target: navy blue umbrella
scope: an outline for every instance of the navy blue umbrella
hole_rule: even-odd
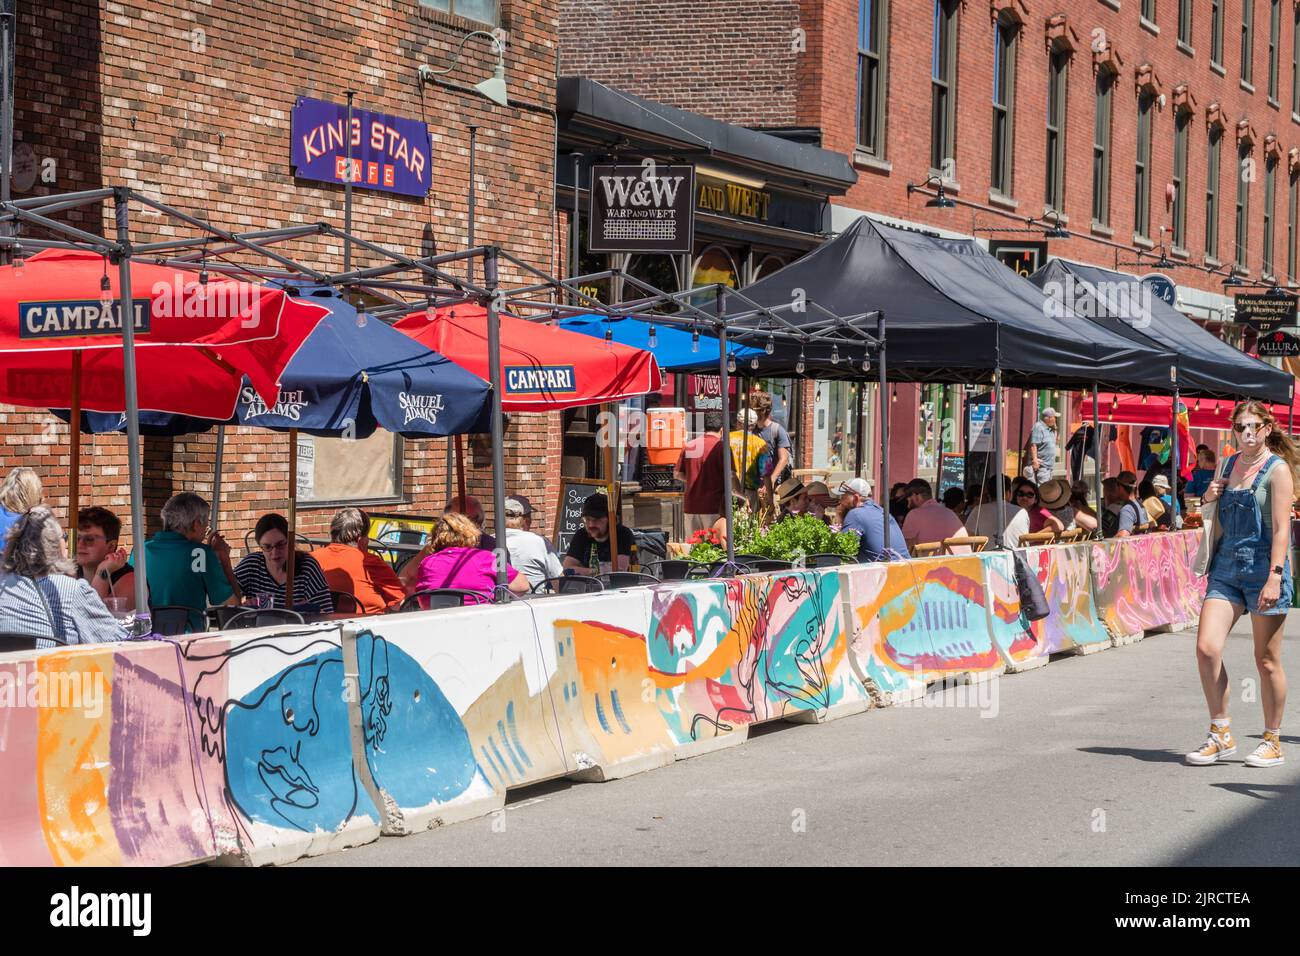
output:
[[[491,408],[489,384],[438,353],[433,352],[379,320],[365,317],[330,288],[312,288],[294,293],[329,308],[330,315],[322,319],[286,367],[277,404],[269,408],[247,383],[241,394],[235,417],[228,422],[143,412],[139,421],[142,434],[179,435],[205,431],[218,424],[240,424],[285,431],[293,429],[323,437],[346,435],[363,439],[379,428],[413,439],[490,431]],[[83,412],[81,428],[87,434],[125,429],[123,415]],[[54,414],[67,421],[70,412],[54,410]]]

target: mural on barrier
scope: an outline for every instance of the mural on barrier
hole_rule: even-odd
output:
[[[1045,653],[1041,640],[1021,613],[1021,601],[1015,573],[1015,559],[1010,551],[985,552],[978,555],[984,566],[987,589],[987,601],[994,642],[1008,666],[1013,668]]]
[[[841,667],[847,650],[841,618],[838,575],[832,572],[801,571],[658,589],[651,610],[647,642],[650,670],[659,692],[659,708],[678,744],[731,732],[736,726],[783,717],[797,711],[823,711],[841,702],[847,693],[859,694]]]
[[[1188,623],[1197,617],[1205,585],[1190,571],[1199,531],[1151,534],[1093,543],[1091,547],[1091,568],[1099,617],[1113,638],[1151,630],[1167,625]]]
[[[1091,545],[1078,544],[1028,548],[1024,553],[1030,567],[1035,573],[1044,590],[1050,612],[1048,617],[1032,623],[1033,632],[1043,648],[1043,652],[1048,654],[1069,651],[1077,647],[1109,643],[1110,637],[1099,620],[1093,597],[1089,563]]]

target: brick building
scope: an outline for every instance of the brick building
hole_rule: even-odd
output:
[[[50,0],[18,3],[15,136],[18,160],[37,170],[34,183],[16,177],[15,197],[125,183],[201,218],[235,231],[323,221],[343,224],[343,187],[295,177],[290,166],[290,111],[298,96],[344,103],[346,90],[357,90],[357,107],[427,122],[432,137],[432,189],[427,199],[356,188],[352,231],[410,254],[461,249],[467,242],[468,125],[478,126],[477,242],[493,242],[549,273],[559,268],[553,180],[557,4],[543,0],[391,0],[380,3],[307,2],[198,4],[177,0]],[[335,508],[320,498],[370,501],[374,510],[436,514],[445,502],[447,441],[403,442],[381,433],[359,453],[335,440],[315,439],[317,500],[300,502],[300,527],[309,534],[324,531]],[[237,542],[263,511],[283,508],[288,490],[288,435],[231,428],[225,454],[222,525]],[[0,408],[0,469],[31,463],[43,474],[49,501],[62,517],[69,469],[67,429],[42,411]],[[149,528],[156,527],[161,502],[180,489],[211,493],[215,440],[211,434],[172,439],[146,438],[144,459]],[[547,464],[558,451],[558,416],[512,415],[506,454],[508,487],[549,503],[558,493],[557,470]],[[120,436],[101,436],[84,442],[81,502],[103,503],[127,514],[126,445]],[[456,49],[471,30],[506,30],[510,108],[499,107],[465,88],[491,75],[495,60],[486,38],[469,39],[458,62]],[[473,438],[466,444],[471,491],[481,493],[490,514],[489,445]],[[342,271],[340,247],[286,244],[288,253],[327,271]],[[136,216],[137,242],[179,234],[157,217]],[[416,69],[455,65],[445,84],[420,86]],[[372,464],[339,484],[329,466],[360,457]],[[354,268],[377,261],[358,251]],[[95,208],[82,219],[105,215]]]
[[[800,132],[826,149],[850,156],[859,179],[833,204],[835,232],[863,213],[942,234],[1029,243],[1018,269],[1055,255],[1143,276],[1158,271],[1173,280],[1178,307],[1242,347],[1251,348],[1254,335],[1229,322],[1231,303],[1220,284],[1231,268],[1247,282],[1296,285],[1300,150],[1300,5],[1292,0],[1058,0],[815,0],[730,4],[676,0],[562,0],[560,73],[587,76],[663,102],[755,128]],[[937,409],[956,397],[898,385],[891,452],[902,477]],[[824,459],[827,427],[854,402],[841,393],[820,429],[813,422],[821,394],[805,408],[805,460]],[[1058,222],[1072,234],[1066,239],[1026,231],[1029,220]],[[940,181],[956,209],[927,208]],[[1012,392],[1007,405],[1012,415],[1027,399]],[[1040,404],[1066,401],[1066,396],[1043,395]],[[1163,251],[1173,266],[1152,267]],[[900,411],[929,402],[916,417]],[[1012,448],[1020,426],[1009,421]]]

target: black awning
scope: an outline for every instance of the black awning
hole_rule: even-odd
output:
[[[744,297],[772,310],[803,298],[843,317],[882,309],[885,315],[887,368],[889,379],[903,381],[989,382],[996,366],[1001,368],[1008,386],[1078,388],[1097,383],[1142,391],[1169,391],[1172,354],[1151,344],[1138,342],[1062,317],[1041,290],[969,241],[953,241],[883,225],[863,216],[838,236],[790,265],[742,290]],[[845,377],[854,373],[842,362],[828,367],[819,347],[816,362],[811,349],[807,356],[808,373],[819,377]],[[785,321],[813,327],[825,321],[810,307],[780,312]],[[728,302],[728,312],[738,316],[749,310],[745,302]],[[762,327],[766,319],[749,317],[741,324]],[[867,321],[863,330],[875,332],[874,322]]]
[[[562,129],[584,121],[619,129],[635,148],[662,149],[665,143],[677,145],[685,153],[707,154],[753,168],[762,168],[778,175],[783,180],[805,183],[811,190],[832,195],[842,195],[857,181],[857,175],[846,155],[728,123],[629,94],[584,77],[560,77],[557,83],[557,111]],[[646,138],[638,144],[637,133]]]
[[[1177,353],[1180,389],[1189,395],[1232,399],[1243,396],[1290,404],[1293,375],[1272,367],[1221,340],[1145,288],[1136,277],[1116,271],[1055,259],[1032,275],[1029,280],[1070,307],[1078,317],[1131,340]]]

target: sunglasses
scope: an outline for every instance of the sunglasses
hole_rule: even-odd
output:
[[[1029,490],[1021,490],[1016,493],[1015,498],[1032,498],[1036,497],[1036,492]]]
[[[1238,423],[1234,424],[1233,428],[1236,433],[1241,434],[1248,430],[1257,431],[1263,428],[1268,427],[1269,423],[1263,422],[1248,422],[1244,423]]]

